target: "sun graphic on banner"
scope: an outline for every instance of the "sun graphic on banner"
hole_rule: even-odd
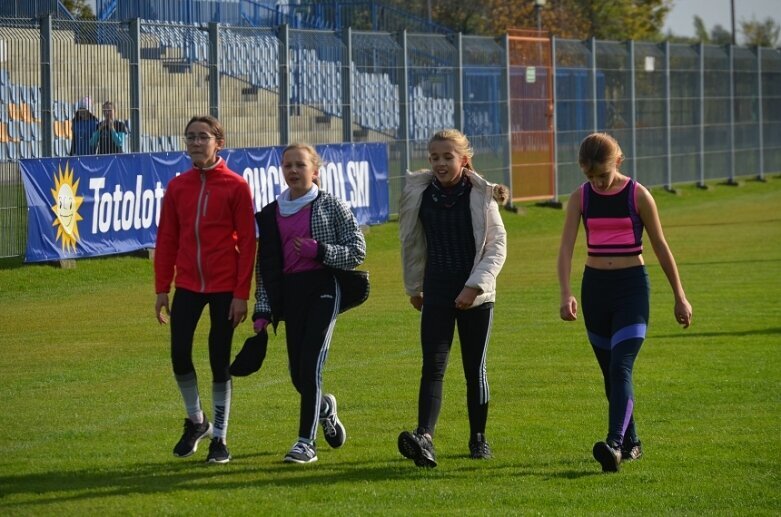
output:
[[[80,180],[73,182],[73,171],[66,162],[65,171],[58,167],[58,175],[53,177],[55,187],[51,191],[55,204],[51,207],[56,217],[51,226],[58,226],[56,238],[61,240],[63,252],[69,249],[75,252],[76,246],[79,240],[78,222],[83,219],[78,212],[84,197],[76,195]]]

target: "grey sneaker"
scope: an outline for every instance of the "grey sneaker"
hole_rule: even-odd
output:
[[[612,446],[606,442],[597,442],[593,447],[592,453],[595,459],[601,464],[603,472],[617,472],[622,458],[620,449]]]
[[[316,449],[314,445],[310,445],[304,442],[298,441],[300,442],[295,443],[291,449],[286,455],[283,460],[285,462],[302,464],[315,462],[319,459],[316,454]]]
[[[220,438],[214,437],[211,441],[207,458],[207,463],[215,463],[222,464],[227,463],[231,460],[231,456],[224,441]]]
[[[401,454],[405,457],[413,460],[416,466],[420,467],[433,468],[437,466],[436,456],[432,440],[423,433],[403,431],[398,438],[398,448]]]
[[[641,442],[639,440],[635,442],[623,443],[621,449],[622,461],[631,461],[639,459],[643,455],[643,451]]]
[[[173,450],[174,457],[188,457],[196,452],[199,441],[212,434],[212,425],[204,416],[204,421],[200,424],[196,424],[188,418],[184,418],[184,430],[182,436],[179,441],[175,446]]]
[[[336,398],[331,394],[326,394],[322,397],[328,402],[329,410],[325,417],[318,419],[323,429],[326,442],[333,448],[339,448],[346,442],[346,431],[343,425],[337,415],[337,405]]]
[[[484,433],[477,433],[471,438],[469,443],[470,457],[473,459],[488,459],[492,458],[492,451],[490,446],[486,440]]]

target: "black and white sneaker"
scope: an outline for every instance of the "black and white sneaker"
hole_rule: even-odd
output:
[[[490,446],[486,440],[484,433],[477,433],[471,438],[469,443],[470,457],[473,459],[488,459],[492,458],[492,451]]]
[[[214,437],[211,441],[207,458],[207,463],[216,463],[221,464],[228,463],[231,459],[230,453],[224,441],[220,438]]]
[[[316,454],[316,449],[314,444],[311,445],[300,441],[293,445],[293,446],[283,459],[284,462],[302,464],[315,462],[319,459]]]
[[[179,441],[175,446],[173,450],[174,457],[188,457],[196,452],[199,441],[212,434],[212,425],[204,416],[204,421],[199,424],[194,423],[188,418],[184,418],[184,430],[182,436]]]
[[[433,468],[437,466],[436,456],[432,440],[427,435],[417,432],[403,431],[398,438],[398,449],[403,456],[414,461],[415,465],[419,467]]]
[[[621,449],[622,461],[631,461],[639,459],[643,455],[643,451],[641,442],[639,440],[635,442],[622,443]]]
[[[594,444],[592,452],[594,457],[601,465],[603,472],[617,472],[622,458],[620,449],[611,445],[606,442],[598,442]]]
[[[326,394],[322,397],[327,401],[329,408],[328,413],[323,417],[318,419],[323,429],[326,442],[333,448],[339,448],[346,442],[346,431],[343,425],[337,415],[337,405],[336,398],[331,394]]]

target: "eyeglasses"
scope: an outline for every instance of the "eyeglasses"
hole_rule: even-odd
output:
[[[186,143],[190,144],[198,142],[207,142],[215,138],[216,136],[204,133],[199,134],[188,134],[184,136]]]

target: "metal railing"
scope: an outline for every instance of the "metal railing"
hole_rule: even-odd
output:
[[[358,141],[385,142],[389,148],[391,212],[395,209],[405,170],[427,166],[426,142],[432,132],[451,125],[467,133],[476,151],[475,165],[489,180],[509,183],[516,199],[557,199],[583,181],[575,160],[580,139],[594,130],[609,131],[617,137],[627,158],[623,170],[648,186],[754,176],[781,171],[781,51],[774,49],[530,38],[530,43],[515,46],[506,38],[397,32],[305,30],[288,26],[261,28],[131,21],[127,22],[0,18],[0,257],[23,255],[26,230],[25,209],[17,164],[20,158],[70,155],[73,117],[78,101],[89,101],[99,118],[102,101],[111,100],[129,131],[124,152],[181,151],[183,126],[194,114],[211,113],[224,121],[229,147],[262,147],[302,141],[318,144]],[[537,192],[530,174],[546,176],[539,183],[553,188]]]

